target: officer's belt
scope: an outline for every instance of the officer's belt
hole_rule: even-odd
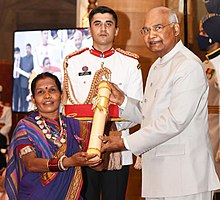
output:
[[[220,106],[208,106],[208,113],[211,114],[220,114]]]

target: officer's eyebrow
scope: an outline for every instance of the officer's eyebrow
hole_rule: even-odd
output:
[[[106,23],[112,23],[113,25],[114,21],[112,20],[108,20],[104,21],[104,23],[108,22]],[[93,21],[93,23],[98,23],[103,21],[100,20],[97,20]]]

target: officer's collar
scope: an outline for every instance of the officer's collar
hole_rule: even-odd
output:
[[[220,48],[219,48],[214,51],[206,55],[207,59],[209,59],[209,60],[214,58],[220,55]]]
[[[114,54],[115,52],[116,51],[112,48],[104,52],[102,52],[98,50],[93,47],[94,48],[90,49],[90,52],[91,54],[101,58],[105,58],[110,56]]]

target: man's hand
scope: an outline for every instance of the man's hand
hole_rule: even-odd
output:
[[[117,85],[113,83],[109,83],[109,84],[111,88],[110,102],[114,103],[120,106],[124,101],[125,97],[124,93],[119,89]]]
[[[215,160],[218,164],[220,161],[220,150],[218,148],[218,150],[215,157]]]
[[[126,150],[125,146],[124,145],[123,139],[118,137],[119,136],[99,136],[99,137],[102,141],[102,145],[101,152],[109,151],[113,152],[115,151],[119,151]]]

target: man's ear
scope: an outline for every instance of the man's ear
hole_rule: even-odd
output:
[[[115,34],[115,36],[117,36],[119,32],[119,27],[116,27]]]
[[[89,35],[91,35],[91,31],[90,27],[88,27],[88,31]]]
[[[179,24],[174,24],[174,28],[175,36],[181,35],[180,34],[180,28]]]

